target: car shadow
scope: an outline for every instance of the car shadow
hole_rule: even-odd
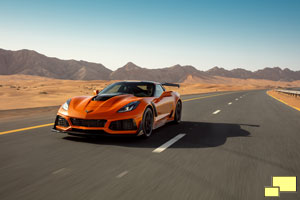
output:
[[[152,136],[147,139],[142,139],[141,137],[127,136],[97,136],[87,137],[67,136],[62,139],[74,142],[79,142],[92,144],[107,145],[112,145],[128,147],[145,148],[156,148],[174,137],[179,134],[182,133],[186,134],[182,139],[174,144],[170,148],[199,148],[216,147],[225,144],[227,139],[233,137],[250,137],[250,132],[246,131],[241,127],[247,126],[257,128],[259,127],[259,125],[247,124],[238,124],[218,123],[196,122],[186,121],[182,121],[181,123],[176,125],[172,124],[168,124],[154,131]]]

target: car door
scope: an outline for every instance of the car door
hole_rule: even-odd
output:
[[[153,102],[154,102],[156,108],[157,114],[157,120],[163,119],[169,115],[172,109],[172,106],[173,98],[170,92],[165,92],[164,88],[159,84],[157,84],[155,88],[154,96],[156,97]]]

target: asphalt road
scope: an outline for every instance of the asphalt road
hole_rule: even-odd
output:
[[[167,125],[156,130],[151,138],[147,140],[142,140],[138,138],[122,137],[79,138],[51,132],[49,127],[45,127],[0,135],[0,199],[44,200],[53,199],[88,199],[92,200],[107,199],[126,199],[130,200],[153,199],[202,199],[207,200],[212,199],[245,200],[264,199],[264,186],[271,186],[271,176],[300,176],[300,112],[289,107],[268,96],[264,91],[244,91],[220,95],[221,93],[184,96],[183,99],[194,99],[183,102],[183,122],[178,125]],[[53,122],[55,113],[48,111],[38,116],[32,116],[0,121],[0,131],[3,131]],[[153,151],[179,134],[186,134],[159,154]],[[281,193],[280,199],[300,199],[299,180],[296,193]]]

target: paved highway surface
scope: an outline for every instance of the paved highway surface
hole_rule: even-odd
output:
[[[126,199],[130,200],[155,199],[202,199],[207,200],[212,199],[245,200],[264,199],[264,186],[271,186],[271,176],[298,176],[298,193],[281,193],[280,199],[300,199],[299,185],[300,169],[300,112],[289,107],[268,96],[265,91],[245,91],[225,94],[220,93],[184,96],[182,124],[176,125],[167,125],[155,131],[153,136],[147,140],[142,140],[138,138],[102,137],[93,139],[73,137],[62,134],[50,132],[50,126],[0,135],[0,199],[44,200],[53,199],[88,199],[92,200],[107,199]],[[49,123],[53,122],[56,113],[49,111],[43,114],[15,119],[6,119],[0,120],[0,132],[15,129]]]

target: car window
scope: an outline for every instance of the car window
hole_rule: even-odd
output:
[[[153,96],[157,97],[160,97],[161,95],[164,91],[161,85],[156,85],[155,91],[155,95]]]
[[[117,82],[119,83],[115,83],[102,90],[99,94],[99,95],[104,94],[111,94],[115,93],[126,94],[133,94],[134,96],[141,97],[149,97],[153,96],[154,90],[154,84],[152,83],[134,82]]]
[[[147,90],[147,86],[145,85],[138,85],[137,87],[141,88],[139,89]]]
[[[110,88],[110,92],[113,93],[117,93],[120,89],[121,85],[114,85],[114,86]]]

